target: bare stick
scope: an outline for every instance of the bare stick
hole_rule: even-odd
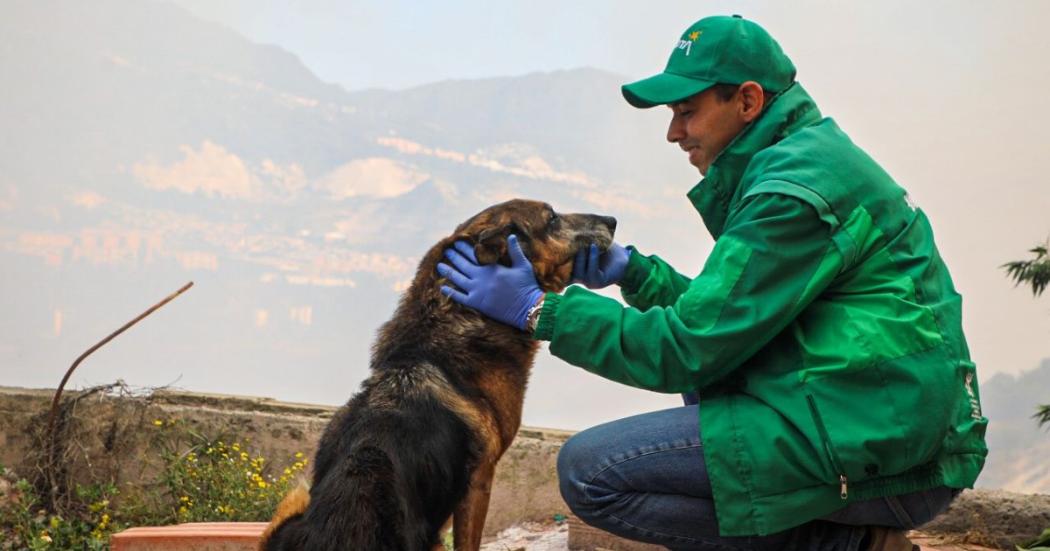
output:
[[[175,298],[187,290],[193,285],[191,281],[115,331],[80,355],[66,372],[54,395],[49,415],[47,436],[49,441],[48,451],[49,461],[53,459],[56,425],[59,402],[65,385],[74,371],[85,358],[123,332]],[[52,491],[57,490],[52,483]]]

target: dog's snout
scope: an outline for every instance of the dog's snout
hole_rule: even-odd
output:
[[[610,232],[614,232],[616,228],[617,221],[614,217],[608,216],[599,216],[600,221],[608,227]]]

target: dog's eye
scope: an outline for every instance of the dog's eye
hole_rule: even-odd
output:
[[[548,223],[547,222],[548,227],[552,226],[558,222],[560,218],[559,217],[557,213],[552,212],[550,218],[549,216]]]

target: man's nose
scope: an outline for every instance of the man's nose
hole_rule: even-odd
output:
[[[666,137],[667,141],[674,143],[681,141],[684,137],[684,131],[678,117],[673,117],[669,124]]]

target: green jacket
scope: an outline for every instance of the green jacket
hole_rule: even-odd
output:
[[[703,447],[722,536],[768,535],[828,514],[854,501],[944,486],[972,488],[987,454],[976,376],[961,327],[961,299],[936,248],[928,218],[910,202],[906,192],[828,118],[823,118],[807,93],[797,83],[774,98],[767,111],[730,144],[688,196],[716,241],[701,273],[690,280],[658,257],[633,252],[621,285],[628,307],[579,287],[547,296],[534,337],[549,341],[552,354],[606,378],[632,386],[662,392],[699,391]]]

